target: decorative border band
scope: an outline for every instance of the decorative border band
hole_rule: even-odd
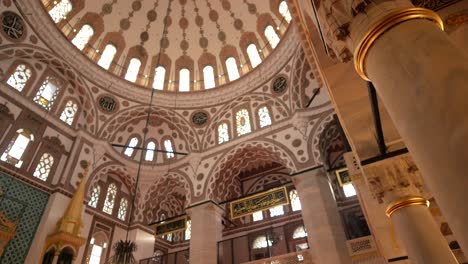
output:
[[[354,54],[354,63],[357,73],[365,80],[369,81],[364,65],[368,52],[376,40],[388,30],[402,22],[414,19],[426,19],[436,23],[444,31],[444,26],[443,21],[439,15],[431,10],[423,8],[412,7],[414,8],[407,8],[391,12],[372,25],[356,48]]]
[[[399,210],[410,206],[420,205],[429,207],[430,203],[428,200],[423,197],[415,196],[410,196],[408,197],[404,197],[396,200],[390,203],[387,207],[386,212],[386,214],[389,218],[394,213]]]

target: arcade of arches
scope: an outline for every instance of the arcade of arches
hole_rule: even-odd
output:
[[[305,263],[324,264],[379,263],[446,264],[468,263],[468,208],[466,204],[468,149],[468,86],[468,0],[243,0],[134,0],[130,1],[82,0],[0,0],[0,213],[0,264],[114,263],[118,245],[127,239],[137,246],[132,255],[139,264],[178,264]],[[268,199],[268,192],[281,191],[282,199]]]

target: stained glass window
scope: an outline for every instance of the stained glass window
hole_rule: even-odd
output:
[[[69,125],[72,125],[73,123],[74,118],[78,110],[78,106],[74,101],[70,100],[66,103],[66,105],[63,111],[60,116],[60,118],[61,120]]]
[[[267,239],[265,235],[260,235],[262,236],[259,236],[253,241],[252,246],[253,249],[257,249],[266,248],[273,245],[271,239]]]
[[[237,65],[237,63],[234,57],[228,57],[225,62],[228,73],[228,77],[230,81],[232,81],[237,79],[240,77]]]
[[[265,29],[264,33],[271,47],[274,48],[277,46],[280,41],[280,40],[276,32],[272,26],[270,25],[268,25]]]
[[[42,84],[33,100],[38,104],[47,110],[51,110],[53,104],[59,92],[61,84],[61,81],[51,76],[48,76],[44,81]]]
[[[279,13],[283,16],[285,20],[289,23],[292,19],[288,6],[286,1],[281,1],[279,5]]]
[[[253,220],[254,222],[263,220],[263,213],[262,211],[258,211],[252,214],[253,218]]]
[[[127,148],[125,149],[124,154],[125,155],[129,157],[131,157],[134,151],[134,147],[136,147],[138,143],[138,138],[134,137],[130,140],[130,141]]]
[[[190,91],[190,71],[187,69],[181,69],[179,72],[179,91],[182,92],[186,92]]]
[[[204,84],[205,89],[210,89],[215,87],[215,83],[214,70],[212,66],[208,65],[203,68]]]
[[[185,236],[185,240],[190,240],[191,238],[191,220],[187,220],[186,225]]]
[[[167,150],[166,157],[169,159],[174,157],[175,156],[173,152],[173,150],[172,141],[168,139],[167,138],[164,142],[164,145],[166,152]]]
[[[118,215],[117,215],[120,220],[125,221],[127,213],[128,205],[128,200],[124,198],[122,198],[120,202],[119,210],[118,211]]]
[[[115,200],[117,192],[117,188],[115,184],[114,183],[110,183],[108,187],[106,197],[102,211],[108,214],[112,215],[113,210],[115,202]]]
[[[348,183],[348,184],[343,185],[343,190],[346,197],[351,197],[356,195],[356,191],[352,183]]]
[[[109,69],[110,66],[112,62],[117,51],[116,47],[114,45],[108,44],[105,48],[98,62],[98,65],[105,69]]]
[[[23,64],[19,64],[16,68],[14,72],[9,78],[6,83],[18,91],[21,92],[30,78],[32,74],[32,72],[30,68]]]
[[[240,109],[236,114],[236,123],[237,135],[239,136],[250,133],[251,131],[251,127],[249,115],[247,109]]]
[[[52,19],[55,23],[59,23],[62,19],[66,19],[67,14],[72,10],[72,5],[70,1],[68,0],[62,0],[53,7],[49,12],[49,14]]]
[[[259,121],[261,129],[262,128],[271,125],[272,123],[268,108],[269,107],[263,106],[258,111]]]
[[[91,207],[96,208],[99,200],[100,194],[101,189],[99,185],[95,186],[97,187],[94,187],[89,201],[88,204]]]
[[[154,157],[155,150],[156,148],[156,144],[152,141],[150,141],[147,145],[146,149],[145,160],[148,161],[153,161]]]
[[[229,128],[227,123],[223,123],[218,126],[218,143],[221,144],[229,141]]]
[[[3,161],[11,164],[18,168],[22,166],[23,161],[21,159],[26,149],[31,141],[34,141],[34,136],[27,130],[19,129],[14,139],[10,142],[5,151],[0,158]]]
[[[298,211],[302,209],[300,200],[298,195],[297,190],[294,189],[289,192],[290,201],[292,209],[292,211]]]
[[[306,237],[307,237],[307,234],[305,230],[304,225],[303,227],[302,225],[298,227],[294,230],[293,235],[293,239],[301,238]]]
[[[158,66],[155,70],[155,74],[153,84],[153,88],[159,90],[163,90],[165,81],[165,77],[166,69],[162,66]]]
[[[254,68],[260,64],[261,62],[261,58],[259,54],[258,50],[255,44],[251,43],[247,48],[247,52],[249,59],[251,63],[252,68]]]
[[[79,50],[83,50],[83,49],[88,43],[90,39],[94,33],[94,29],[90,26],[91,25],[85,24],[80,30],[74,38],[73,37],[72,44],[75,45]]]
[[[48,153],[44,153],[41,157],[39,162],[33,174],[33,176],[44,181],[46,181],[52,168],[54,161],[54,160],[53,156]]]
[[[125,77],[125,79],[129,81],[134,82],[137,80],[138,74],[141,66],[141,62],[139,59],[133,58],[132,58],[129,63],[129,64]]]
[[[269,209],[270,214],[270,218],[271,217],[281,216],[284,215],[284,210],[283,205],[279,205]]]

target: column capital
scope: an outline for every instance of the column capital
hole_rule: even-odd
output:
[[[192,213],[197,210],[208,210],[206,211],[212,210],[212,211],[221,215],[224,213],[224,209],[218,204],[215,202],[211,200],[207,200],[194,204],[189,205],[186,209],[187,214],[188,214],[190,217]]]

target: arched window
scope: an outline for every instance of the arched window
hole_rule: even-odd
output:
[[[267,106],[262,106],[258,111],[259,121],[261,129],[262,128],[271,125],[272,123],[268,108]]]
[[[154,157],[154,153],[156,148],[156,144],[152,141],[150,141],[147,145],[146,149],[145,160],[148,161],[153,161]]]
[[[61,81],[51,76],[47,76],[47,77],[42,84],[33,100],[38,104],[47,110],[51,110],[53,104],[58,95],[59,91],[61,87]]]
[[[153,88],[159,90],[163,90],[165,81],[165,77],[166,69],[162,66],[158,66],[155,70],[155,74],[153,84]]]
[[[88,204],[91,207],[96,208],[99,200],[101,189],[99,185],[96,185],[98,186],[94,187],[89,201]]]
[[[130,140],[130,141],[127,147],[124,152],[124,156],[125,155],[129,157],[131,157],[134,151],[134,149],[138,144],[138,140],[139,142],[138,138],[134,137]]]
[[[264,33],[271,47],[274,48],[277,46],[280,41],[280,40],[276,32],[273,27],[274,26],[268,25],[265,29]]]
[[[184,68],[179,71],[179,91],[182,92],[186,92],[190,91],[190,72],[189,70]]]
[[[355,189],[352,183],[348,183],[348,184],[343,185],[343,188],[342,186],[345,195],[347,198],[350,197],[355,196],[357,194]]]
[[[112,62],[117,51],[116,47],[114,45],[110,44],[107,44],[98,62],[98,65],[105,69],[109,69],[110,66]]]
[[[167,150],[166,157],[169,159],[174,157],[175,156],[173,152],[173,148],[172,141],[168,139],[167,138],[164,142],[164,145],[166,152]]]
[[[61,114],[60,117],[61,120],[69,125],[72,125],[74,120],[74,118],[78,110],[78,106],[74,101],[70,100],[66,103],[66,104],[64,109]]]
[[[218,143],[221,144],[229,141],[229,128],[227,123],[223,123],[218,126]]]
[[[254,68],[260,64],[261,62],[261,58],[259,54],[258,50],[255,44],[251,43],[253,44],[248,45],[247,49],[247,53],[250,61],[251,63],[252,68]]]
[[[187,220],[186,225],[185,236],[185,240],[190,240],[191,238],[191,220]]]
[[[46,181],[52,168],[54,161],[54,160],[53,156],[48,153],[44,153],[41,157],[39,162],[36,167],[35,172],[34,170],[33,176],[44,181]]]
[[[208,65],[203,68],[204,84],[205,89],[210,89],[215,87],[215,83],[214,70],[212,66]]]
[[[139,71],[141,66],[141,62],[140,60],[136,58],[132,58],[129,63],[125,77],[125,79],[131,82],[135,82],[137,79]]]
[[[292,211],[298,211],[302,209],[300,200],[298,195],[297,190],[294,189],[289,192],[290,201],[292,209]]]
[[[247,109],[240,109],[236,114],[236,123],[237,135],[239,136],[250,133],[251,131],[251,127],[249,115]]]
[[[117,188],[115,184],[114,183],[110,183],[108,187],[106,197],[102,211],[108,214],[112,215],[113,210],[115,202],[115,200],[117,192]]]
[[[302,225],[300,226],[299,226],[294,230],[293,235],[293,239],[302,238],[307,237],[307,234],[303,225]]]
[[[228,77],[230,81],[232,81],[237,79],[240,77],[237,65],[237,63],[234,57],[228,57],[225,62],[228,73]]]
[[[66,19],[67,14],[72,10],[72,5],[70,1],[68,0],[62,0],[53,7],[49,12],[49,14],[52,19],[55,23],[59,23],[62,19]]]
[[[269,209],[270,214],[270,218],[271,217],[281,216],[284,215],[284,210],[283,205],[279,205]]]
[[[259,249],[266,248],[273,245],[271,239],[267,239],[265,235],[260,235],[262,236],[259,236],[253,241],[252,246],[253,249]]]
[[[19,64],[16,68],[14,72],[9,78],[6,83],[11,86],[13,88],[20,92],[23,90],[26,84],[32,75],[32,72],[30,68],[23,64]]]
[[[281,1],[279,5],[279,12],[289,24],[292,19],[288,6],[286,1]]]
[[[259,211],[255,212],[252,214],[253,220],[254,222],[263,220],[263,213],[262,211]]]
[[[3,161],[13,165],[19,169],[22,165],[23,161],[21,159],[24,153],[30,142],[34,141],[34,135],[27,130],[23,129],[18,129],[16,135],[10,143],[5,151],[2,155],[0,159]]]
[[[125,221],[127,213],[128,205],[128,200],[124,198],[122,198],[120,202],[120,204],[117,217],[121,220],[124,221]]]
[[[171,242],[173,237],[172,233],[168,233],[170,234],[167,234],[165,240],[166,238],[166,240]]]
[[[84,50],[83,49],[88,43],[90,39],[94,33],[94,30],[90,25],[86,24],[82,26],[82,27],[75,37],[73,38],[72,43],[74,45],[80,50]]]

